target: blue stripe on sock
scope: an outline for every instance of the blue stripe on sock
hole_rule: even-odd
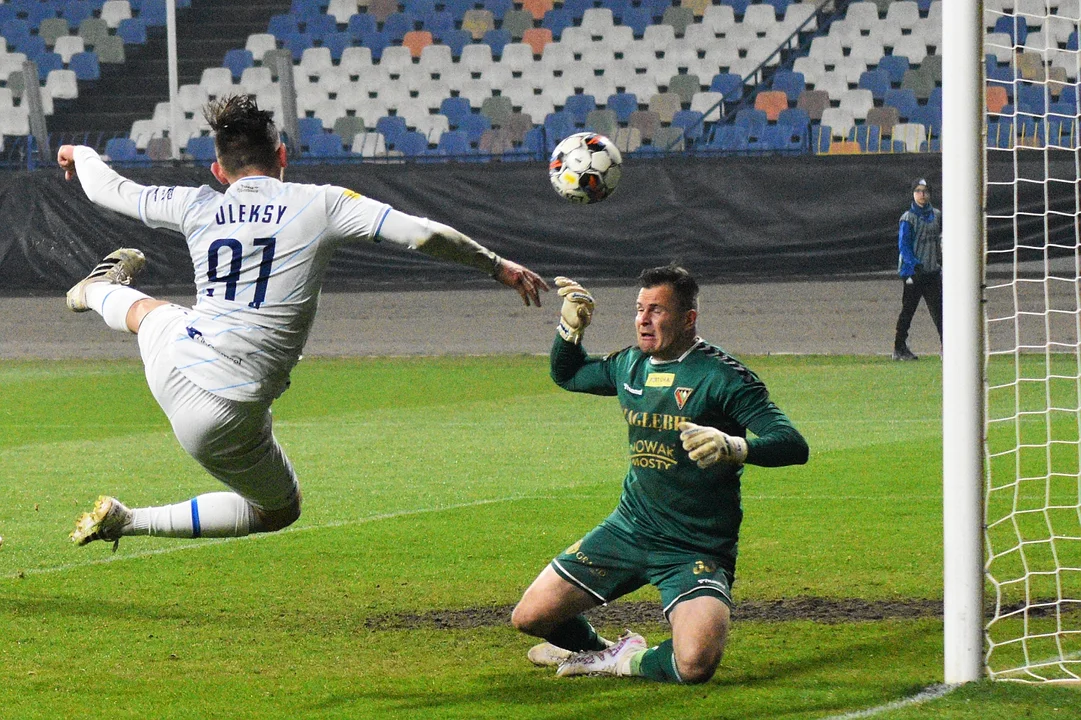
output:
[[[201,530],[197,500],[195,497],[190,502],[191,508],[192,522],[193,538],[199,538],[201,535]]]

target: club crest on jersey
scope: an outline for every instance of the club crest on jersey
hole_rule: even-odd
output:
[[[679,387],[674,390],[674,396],[679,409],[683,409],[685,404],[689,398],[693,391],[693,388]]]

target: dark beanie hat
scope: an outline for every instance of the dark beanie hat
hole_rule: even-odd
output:
[[[927,187],[928,191],[932,190],[931,189],[931,185],[926,179],[922,178],[918,178],[914,180],[911,186],[911,191],[915,191],[918,187],[923,186]]]

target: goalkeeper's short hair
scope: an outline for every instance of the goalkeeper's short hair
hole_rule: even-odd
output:
[[[698,310],[698,301],[699,285],[690,272],[684,268],[673,263],[666,266],[657,267],[643,270],[639,277],[640,286],[645,289],[667,284],[672,286],[681,311]]]

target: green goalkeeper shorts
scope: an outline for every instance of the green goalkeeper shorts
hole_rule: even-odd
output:
[[[676,603],[702,595],[714,595],[731,608],[731,585],[734,578],[729,568],[734,564],[734,559],[723,559],[683,549],[661,546],[652,539],[639,537],[611,524],[602,523],[552,561],[552,568],[564,579],[595,597],[599,603],[608,603],[649,583],[659,589],[666,619]]]

